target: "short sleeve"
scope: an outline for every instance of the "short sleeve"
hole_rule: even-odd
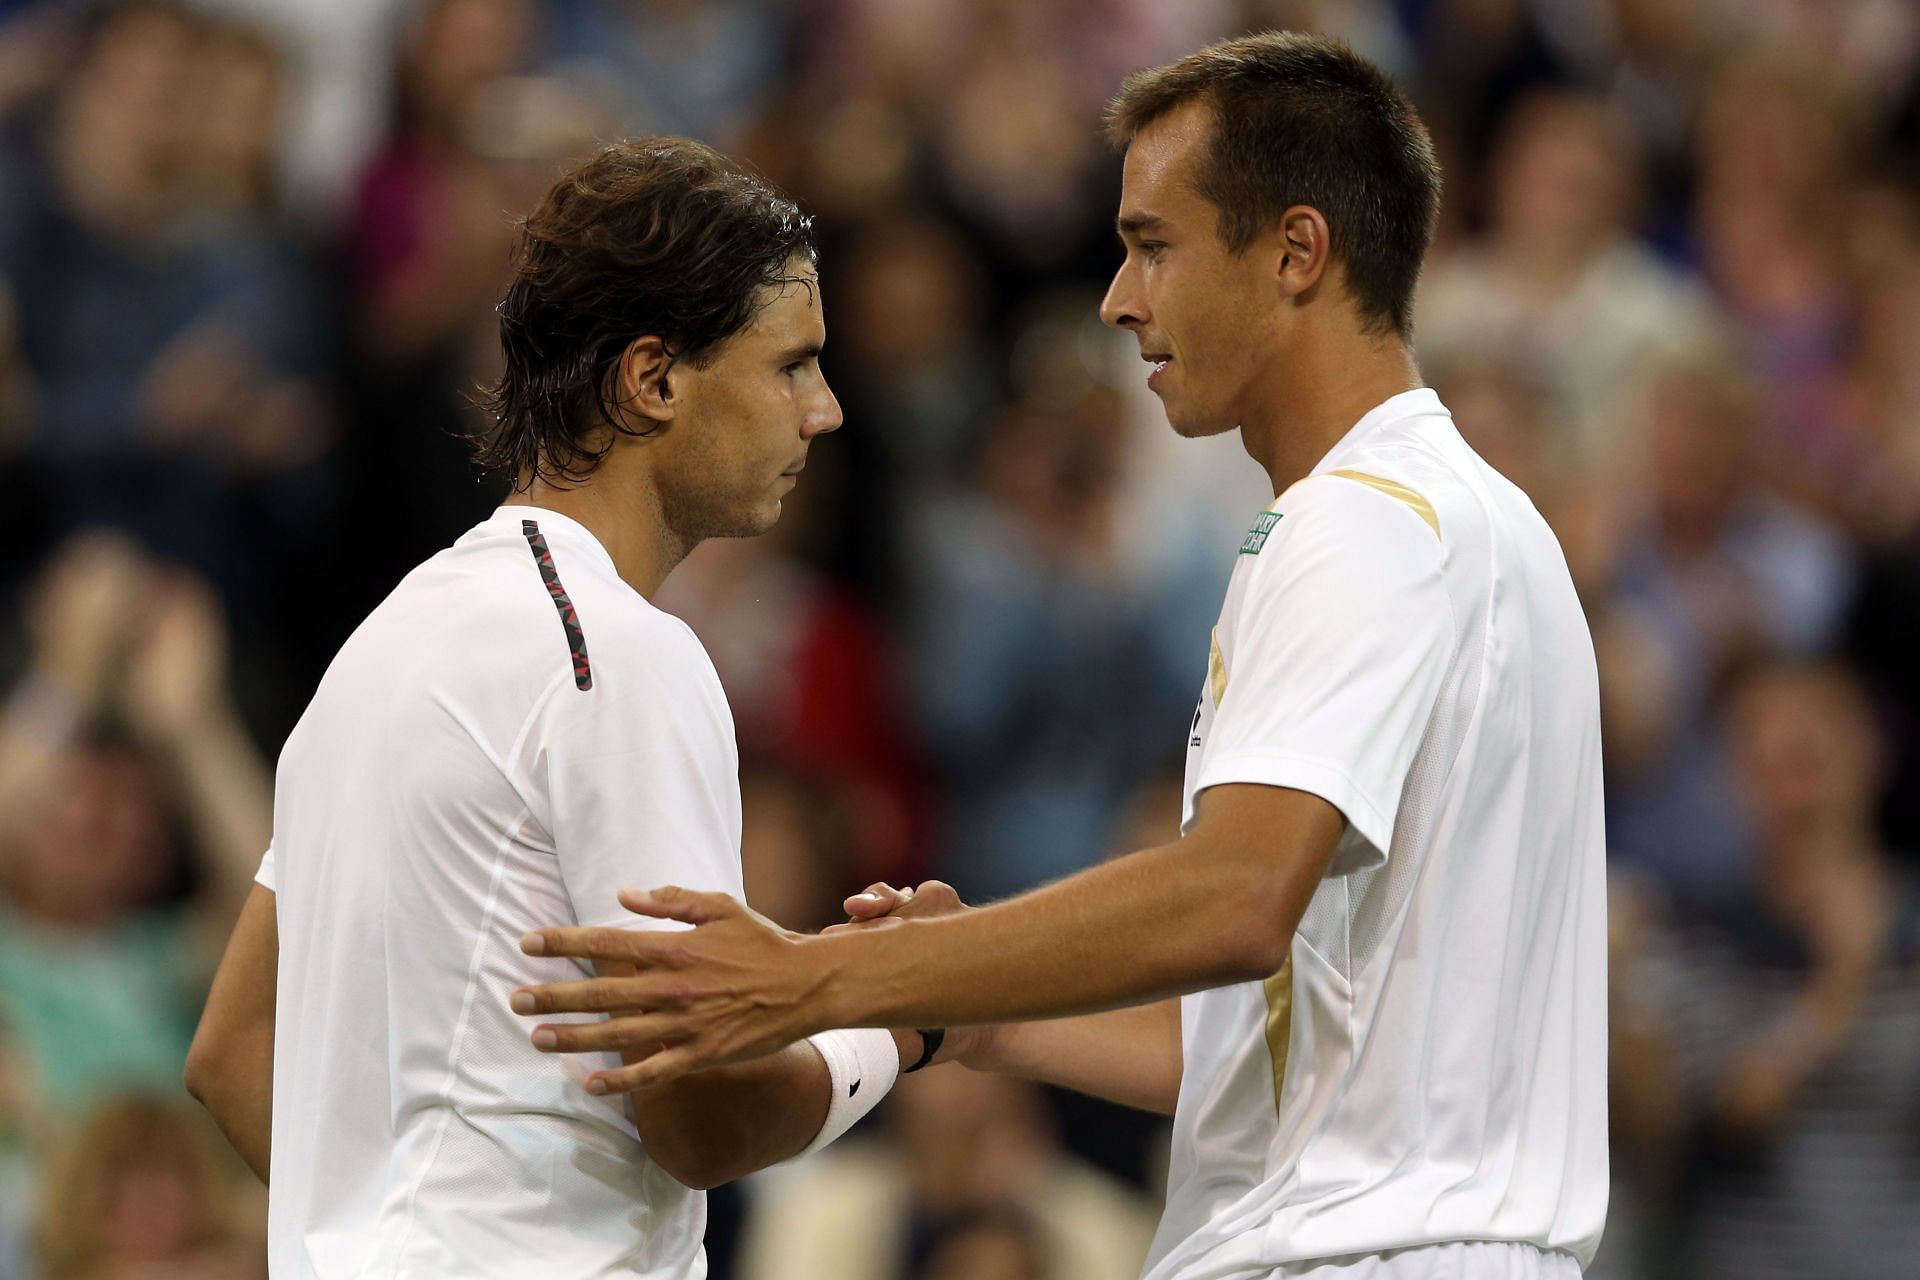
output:
[[[1226,640],[1227,668],[1196,790],[1234,782],[1282,786],[1316,794],[1343,812],[1350,829],[1335,853],[1331,874],[1347,874],[1385,861],[1405,780],[1436,703],[1454,648],[1454,620],[1442,572],[1444,550],[1429,522],[1396,498],[1344,478],[1321,476],[1303,481],[1259,553]]]
[[[655,923],[629,913],[616,899],[620,888],[647,889],[669,884],[744,897],[739,853],[740,808],[732,721],[716,676],[692,634],[679,628],[663,644],[656,641],[641,647],[645,660],[604,667],[593,688],[582,692],[566,681],[555,691],[543,760],[552,834],[563,884],[580,924],[637,928]]]
[[[255,883],[268,890],[277,892],[276,885],[275,856],[274,848],[271,842],[262,859],[254,879]]]

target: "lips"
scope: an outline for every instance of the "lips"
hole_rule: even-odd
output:
[[[1142,359],[1147,361],[1154,366],[1148,377],[1149,388],[1156,388],[1160,379],[1172,362],[1173,357],[1169,354],[1146,352],[1142,352]]]

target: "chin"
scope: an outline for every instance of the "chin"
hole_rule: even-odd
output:
[[[770,532],[778,523],[783,512],[782,502],[778,499],[773,499],[769,505],[744,514],[734,532],[729,535],[736,537],[756,537]]]
[[[1187,439],[1207,438],[1233,430],[1238,424],[1215,415],[1180,412],[1169,410],[1169,423],[1176,434]]]

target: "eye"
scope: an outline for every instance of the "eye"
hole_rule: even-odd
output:
[[[1157,261],[1161,254],[1167,246],[1161,242],[1141,241],[1138,246],[1140,251],[1150,262]]]

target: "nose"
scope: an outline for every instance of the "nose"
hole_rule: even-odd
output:
[[[819,381],[820,393],[816,401],[811,407],[803,423],[803,438],[808,439],[837,430],[843,423],[843,414],[840,404],[823,375]]]
[[[1100,307],[1100,318],[1110,326],[1132,330],[1143,326],[1150,317],[1144,296],[1142,275],[1130,253],[1117,270]]]

